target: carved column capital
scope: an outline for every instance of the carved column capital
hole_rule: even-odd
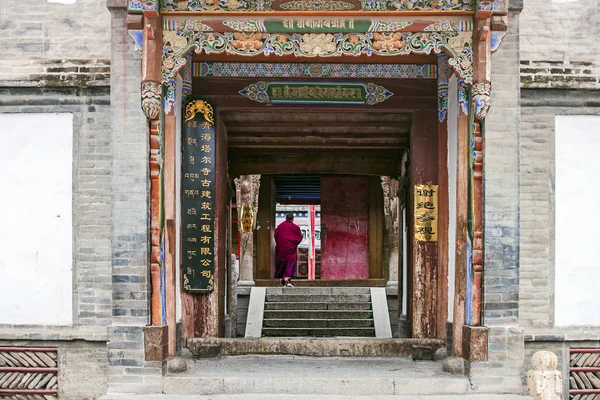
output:
[[[486,116],[488,112],[490,106],[491,100],[491,84],[488,82],[478,82],[473,84],[472,89],[472,103],[474,111],[475,119],[478,121],[482,121]]]
[[[142,102],[141,100],[142,109],[147,118],[151,120],[154,120],[158,118],[160,114],[162,93],[162,85],[158,82],[148,81],[146,82],[142,82],[141,89],[141,94]]]

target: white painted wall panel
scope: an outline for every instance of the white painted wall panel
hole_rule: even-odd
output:
[[[555,280],[556,284],[555,321],[557,326],[580,325],[600,325],[600,197],[600,163],[597,158],[600,153],[600,116],[556,116],[555,122],[556,160],[556,193],[555,208],[556,222],[555,245]]]
[[[457,78],[453,74],[449,81],[447,126],[448,132],[448,158],[447,162],[448,174],[449,216],[448,239],[448,321],[452,323],[453,319],[455,284],[456,244],[456,231],[457,201],[456,197],[457,193],[457,173],[458,129],[458,118],[459,112]]]
[[[0,323],[65,325],[72,324],[72,204],[73,114],[23,114],[0,114],[0,144],[0,186],[2,195],[0,201]]]

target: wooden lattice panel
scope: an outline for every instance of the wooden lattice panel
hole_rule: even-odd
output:
[[[576,400],[600,400],[600,348],[594,349],[570,349],[569,379],[570,386],[569,394],[569,398]]]
[[[58,360],[56,348],[5,347],[0,347],[0,399],[30,400],[46,400],[57,399],[58,387]]]

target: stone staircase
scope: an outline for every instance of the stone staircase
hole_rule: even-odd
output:
[[[262,329],[262,337],[376,337],[374,317],[370,288],[362,287],[295,287],[293,288],[266,288]]]

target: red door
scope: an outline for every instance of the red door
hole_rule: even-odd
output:
[[[339,177],[330,176],[321,178],[321,279],[369,279],[368,231],[368,177],[343,176]]]

